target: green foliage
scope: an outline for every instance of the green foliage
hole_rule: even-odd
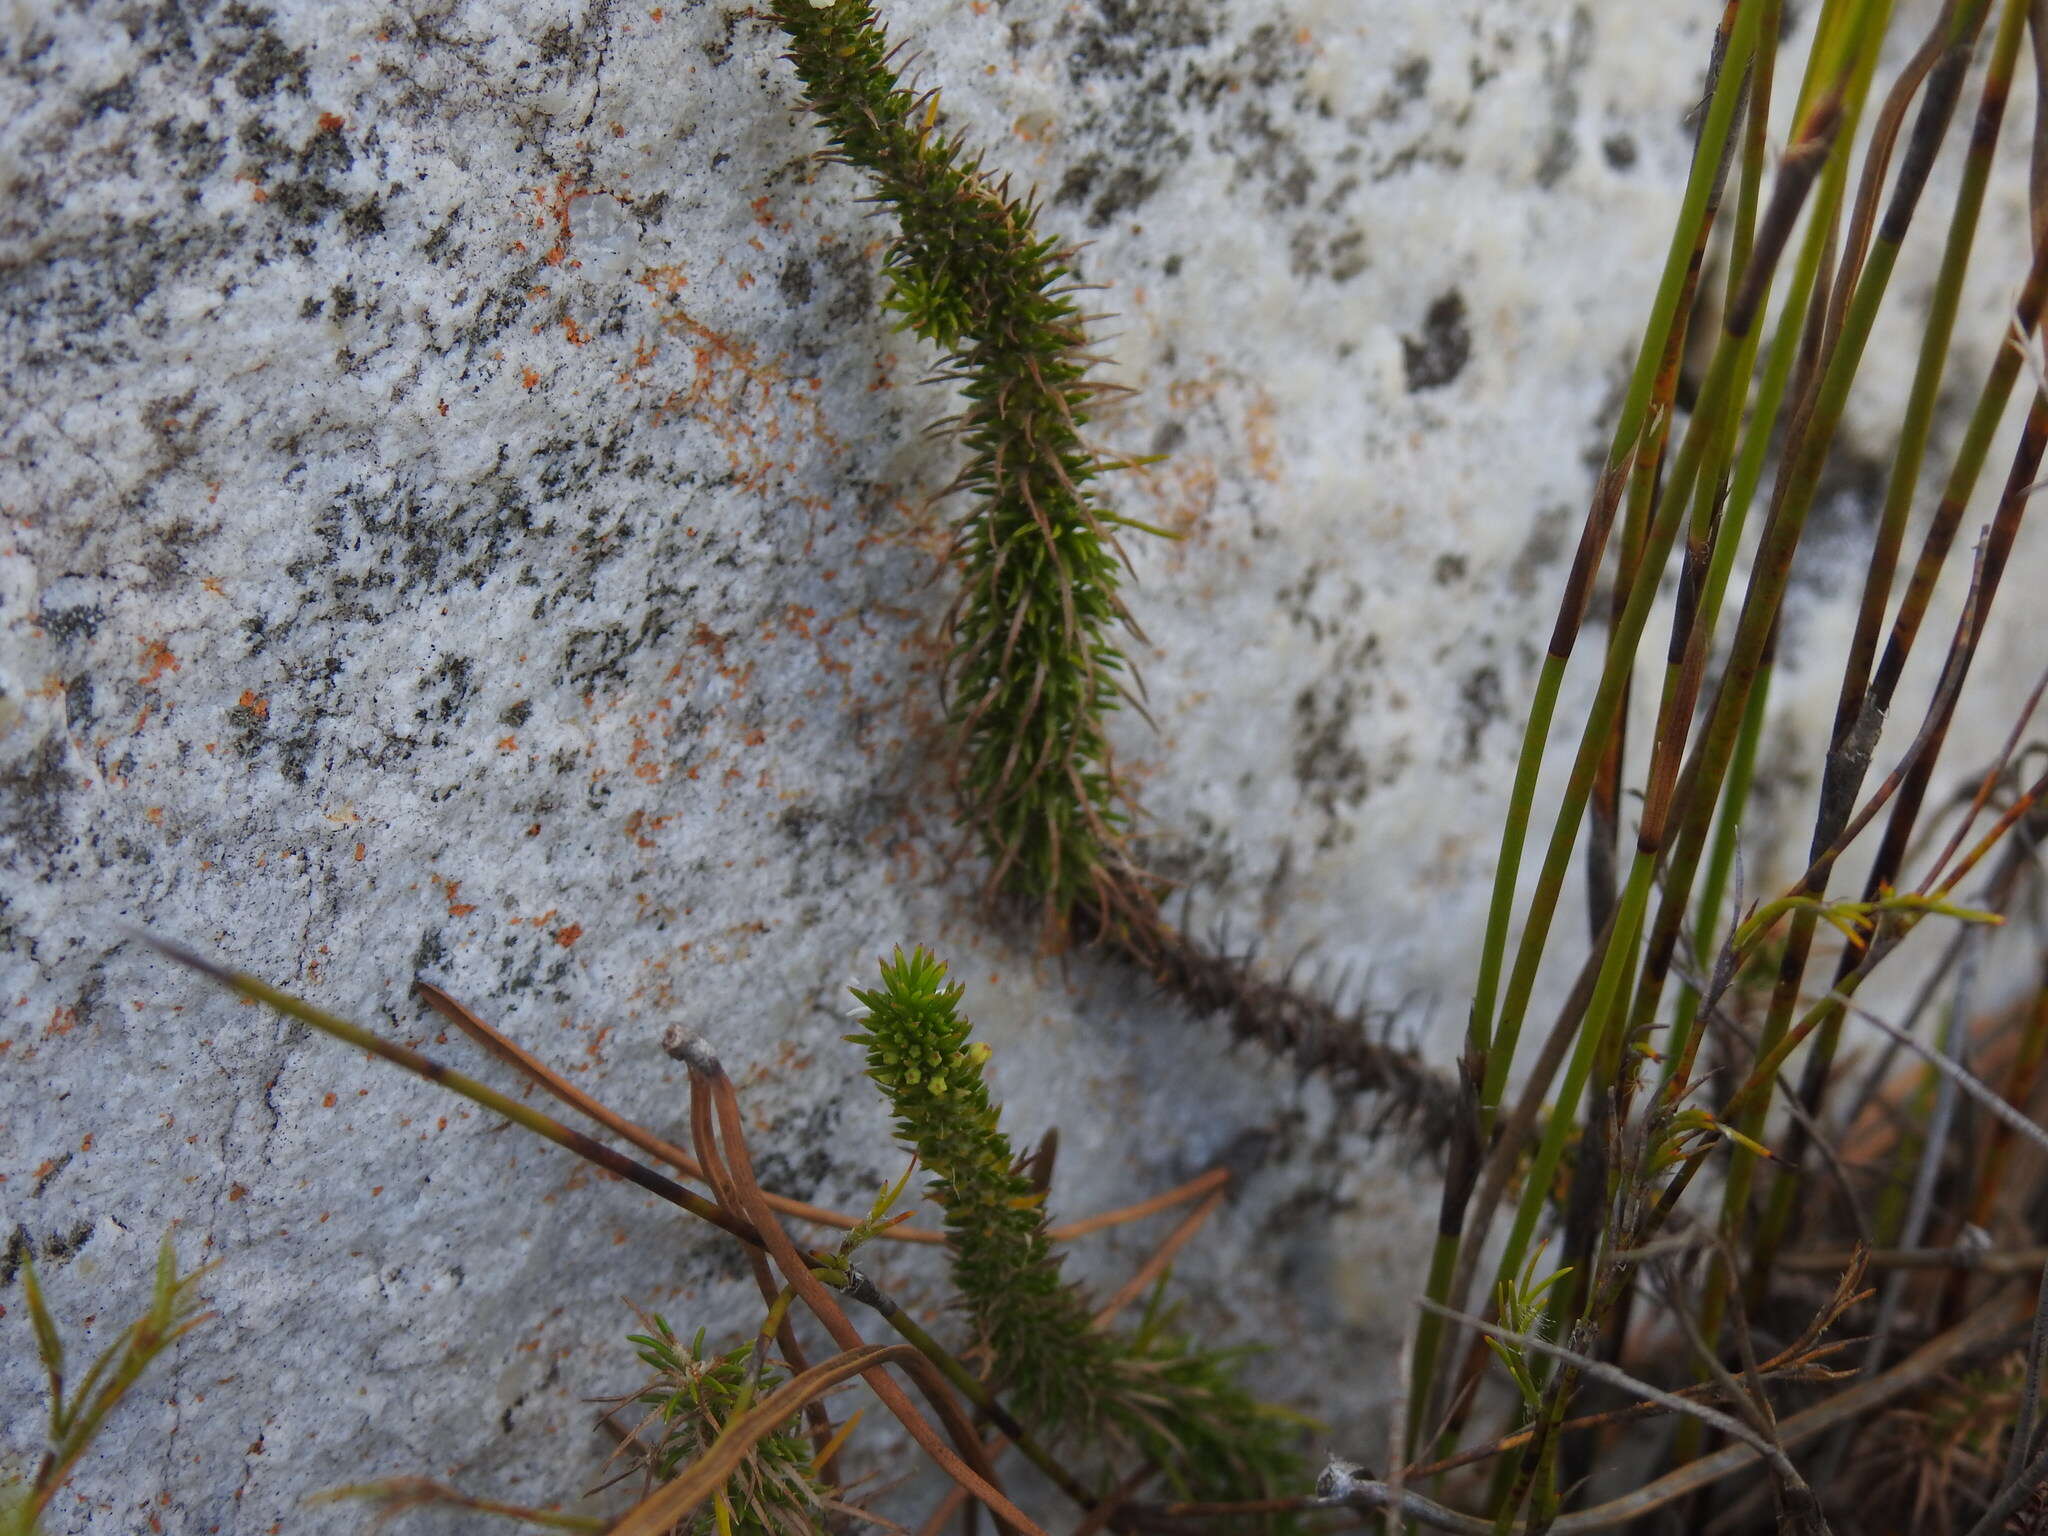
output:
[[[882,961],[880,987],[852,991],[864,1011],[865,1032],[847,1037],[867,1050],[868,1071],[890,1099],[899,1136],[915,1149],[932,1176],[932,1195],[943,1208],[960,1298],[996,1362],[997,1383],[1009,1407],[1029,1424],[1068,1432],[1090,1444],[1129,1442],[1164,1469],[1169,1484],[1184,1497],[1220,1499],[1258,1497],[1286,1485],[1299,1464],[1291,1446],[1306,1420],[1253,1398],[1234,1378],[1241,1351],[1202,1351],[1172,1330],[1173,1315],[1155,1298],[1135,1332],[1122,1336],[1094,1329],[1083,1294],[1060,1280],[1039,1191],[1019,1169],[982,1075],[989,1048],[970,1039],[971,1025],[957,1010],[964,988],[946,980],[946,965],[920,947]]]
[[[1163,1468],[1168,1485],[1179,1498],[1219,1500],[1264,1497],[1296,1489],[1302,1464],[1296,1450],[1304,1430],[1317,1427],[1311,1419],[1253,1397],[1238,1380],[1237,1367],[1252,1349],[1205,1349],[1174,1330],[1178,1309],[1163,1305],[1163,1287],[1155,1291],[1140,1322],[1130,1335],[1116,1339],[1119,1390],[1113,1406],[1121,1426],[1151,1461]],[[1293,1519],[1266,1518],[1266,1529],[1295,1528]]]
[[[899,1137],[914,1149],[932,1176],[932,1195],[942,1207],[953,1254],[953,1277],[977,1332],[996,1359],[1001,1386],[1013,1410],[1031,1424],[1091,1426],[1112,1384],[1108,1358],[1090,1328],[1088,1311],[1078,1294],[1060,1281],[1038,1190],[1018,1170],[982,1073],[989,1048],[969,1039],[971,1024],[957,1012],[963,988],[946,982],[946,965],[921,948],[882,962],[880,988],[852,992],[866,1012],[864,1033],[847,1037],[866,1048],[869,1073],[891,1101]]]
[[[45,1302],[32,1258],[23,1257],[22,1274],[25,1303],[48,1384],[47,1449],[29,1485],[0,1504],[0,1536],[34,1536],[44,1511],[88,1450],[108,1417],[161,1354],[212,1314],[197,1312],[193,1288],[210,1265],[180,1276],[171,1239],[167,1233],[159,1248],[149,1308],[95,1359],[75,1388],[67,1390],[63,1339]]]
[[[980,158],[936,126],[938,98],[904,88],[889,64],[891,47],[874,11],[861,0],[780,0],[773,11],[836,157],[867,172],[900,230],[883,261],[891,309],[906,327],[945,351],[966,403],[954,426],[969,458],[955,485],[972,499],[955,524],[953,555],[964,585],[951,615],[949,715],[962,740],[956,771],[964,812],[995,865],[993,885],[1037,901],[1059,922],[1082,900],[1113,913],[1137,892],[1122,841],[1126,815],[1103,720],[1127,692],[1117,631],[1132,626],[1118,592],[1123,570],[1115,530],[1141,526],[1104,507],[1092,485],[1111,464],[1083,440],[1093,396],[1083,317],[1074,300],[1068,249],[1036,229],[1034,206],[981,170]]]
[[[655,1429],[649,1467],[657,1482],[671,1481],[711,1447],[726,1424],[777,1383],[780,1374],[753,1359],[756,1341],[750,1340],[722,1354],[705,1356],[702,1328],[685,1345],[662,1316],[646,1317],[647,1332],[628,1336],[640,1358],[655,1374],[631,1399],[647,1409]],[[819,1517],[831,1499],[815,1478],[812,1449],[794,1417],[787,1426],[759,1442],[728,1481],[715,1504],[700,1511],[685,1528],[695,1536],[806,1536],[823,1528]]]
[[[1516,1283],[1501,1281],[1497,1288],[1500,1325],[1516,1333],[1532,1333],[1545,1325],[1547,1313],[1546,1297],[1553,1287],[1571,1273],[1569,1268],[1559,1269],[1538,1280],[1534,1273],[1547,1244],[1540,1244],[1527,1260]],[[1527,1409],[1533,1412],[1541,1405],[1541,1373],[1528,1359],[1525,1351],[1519,1346],[1487,1334],[1484,1342],[1510,1375]]]

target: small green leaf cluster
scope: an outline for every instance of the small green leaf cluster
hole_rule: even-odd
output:
[[[193,1287],[211,1265],[180,1276],[171,1239],[167,1232],[158,1250],[149,1309],[98,1355],[75,1386],[66,1390],[67,1355],[60,1332],[45,1302],[33,1259],[24,1253],[21,1268],[24,1298],[48,1388],[47,1448],[35,1474],[24,1489],[0,1498],[0,1536],[35,1536],[43,1512],[83,1458],[108,1417],[157,1358],[211,1315],[198,1312]]]
[[[1572,1273],[1569,1267],[1558,1269],[1538,1280],[1535,1273],[1548,1242],[1544,1242],[1529,1257],[1516,1284],[1501,1281],[1498,1286],[1499,1315],[1502,1326],[1516,1333],[1538,1333],[1550,1327],[1548,1296],[1553,1287]],[[1533,1413],[1541,1406],[1543,1373],[1529,1361],[1522,1347],[1487,1335],[1483,1341],[1502,1364],[1514,1382],[1526,1408]]]
[[[970,1039],[971,1025],[958,1011],[964,988],[948,981],[946,965],[921,947],[906,955],[900,948],[881,964],[879,987],[852,991],[864,1011],[865,1031],[847,1038],[866,1048],[869,1074],[882,1088],[895,1112],[897,1135],[914,1148],[933,1178],[931,1194],[943,1208],[961,1300],[995,1360],[998,1387],[1010,1408],[1029,1424],[1103,1443],[1130,1443],[1164,1468],[1170,1484],[1185,1497],[1256,1498],[1284,1485],[1298,1465],[1291,1447],[1304,1421],[1252,1397],[1234,1378],[1241,1351],[1202,1351],[1172,1330],[1172,1314],[1155,1298],[1135,1332],[1121,1336],[1094,1328],[1083,1293],[1060,1279],[1039,1191],[1020,1171],[984,1078],[988,1047]]]
[[[1034,206],[982,170],[980,158],[936,126],[937,96],[904,88],[891,66],[889,39],[866,0],[778,0],[774,7],[813,112],[828,130],[836,157],[867,172],[900,228],[882,266],[891,291],[885,305],[909,328],[945,351],[966,403],[954,425],[970,459],[955,484],[972,499],[954,526],[953,556],[964,583],[952,613],[948,669],[950,717],[962,740],[956,775],[967,820],[994,862],[993,885],[1038,901],[1061,923],[1081,900],[1114,913],[1136,889],[1123,841],[1127,817],[1103,721],[1127,694],[1118,630],[1133,627],[1118,592],[1124,568],[1115,530],[1140,526],[1101,505],[1092,484],[1111,464],[1083,440],[1091,403],[1102,387],[1090,382],[1083,317],[1073,298],[1069,249],[1036,231]]]
[[[645,1317],[648,1332],[628,1336],[641,1360],[656,1374],[632,1399],[649,1410],[657,1426],[650,1468],[657,1481],[670,1481],[711,1447],[727,1423],[780,1379],[780,1372],[755,1366],[752,1339],[718,1356],[705,1356],[702,1329],[685,1345],[659,1314]],[[733,1536],[813,1536],[824,1528],[820,1517],[828,1497],[815,1478],[811,1448],[794,1416],[788,1425],[759,1441],[724,1487],[721,1500]],[[707,1504],[687,1526],[693,1536],[722,1536],[719,1507]]]
[[[942,1207],[953,1257],[954,1280],[978,1334],[995,1358],[1001,1388],[1013,1411],[1034,1425],[1091,1427],[1111,1384],[1110,1362],[1098,1343],[1081,1296],[1060,1281],[1038,1192],[1018,1170],[982,1073],[988,1047],[969,1040],[971,1024],[957,1012],[963,988],[946,982],[946,965],[920,947],[882,962],[880,987],[852,993],[866,1011],[866,1032],[847,1037],[866,1048],[869,1073],[891,1102],[898,1136],[915,1150],[934,1180],[931,1193]]]

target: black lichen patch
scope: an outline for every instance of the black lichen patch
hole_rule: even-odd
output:
[[[1205,47],[1214,40],[1214,30],[1206,7],[1197,0],[1101,0],[1092,13],[1073,23],[1068,65],[1073,76],[1080,83],[1100,78],[1125,82],[1146,75],[1162,53]]]
[[[413,714],[420,723],[459,725],[478,686],[474,678],[472,660],[463,656],[444,656],[416,685],[426,700]]]
[[[251,102],[269,100],[280,92],[303,97],[308,94],[308,50],[289,46],[273,27],[274,11],[235,2],[221,10],[214,49],[201,68],[207,79],[227,75],[240,98]]]
[[[574,629],[563,646],[559,680],[586,689],[605,682],[625,683],[629,676],[627,663],[634,657],[658,644],[674,631],[679,616],[658,600],[643,613],[637,626],[615,621],[597,627]]]
[[[1479,760],[1487,727],[1507,714],[1507,703],[1501,679],[1496,667],[1483,665],[1468,673],[1460,683],[1458,694],[1458,712],[1462,735],[1460,762],[1469,766]]]
[[[814,287],[810,261],[802,254],[793,250],[784,260],[778,280],[778,290],[785,302],[793,308],[800,308],[810,303]]]
[[[12,1286],[20,1272],[23,1262],[32,1256],[33,1244],[26,1226],[18,1223],[9,1234],[4,1250],[0,1250],[0,1289]]]
[[[1087,221],[1092,227],[1101,227],[1136,208],[1153,195],[1164,180],[1164,169],[1149,169],[1136,162],[1114,164],[1102,153],[1092,153],[1069,169],[1052,199],[1057,204],[1088,204]]]
[[[1460,292],[1454,289],[1435,299],[1426,314],[1419,335],[1401,338],[1407,390],[1412,393],[1444,387],[1454,381],[1471,359],[1471,341],[1465,303]]]
[[[104,608],[98,603],[74,605],[43,611],[39,621],[45,633],[59,646],[68,646],[91,640],[107,617]]]
[[[1341,807],[1356,807],[1364,801],[1370,789],[1369,764],[1350,736],[1359,701],[1356,684],[1349,678],[1340,678],[1328,685],[1314,684],[1300,691],[1294,706],[1295,723],[1294,776],[1307,798],[1327,816],[1334,818]]]
[[[1543,39],[1548,58],[1544,75],[1551,94],[1550,118],[1535,172],[1536,185],[1547,189],[1559,182],[1578,161],[1577,121],[1581,105],[1577,81],[1592,61],[1594,24],[1590,10],[1582,5],[1573,9],[1565,40],[1560,46],[1547,36]]]
[[[80,786],[78,777],[69,764],[66,744],[61,736],[53,732],[29,751],[0,765],[0,845],[11,844],[34,855],[36,863],[51,865],[67,840],[65,808],[69,794]]]
[[[75,1222],[66,1232],[49,1234],[42,1244],[43,1257],[48,1262],[60,1266],[66,1263],[89,1243],[95,1231],[95,1224],[87,1219]]]

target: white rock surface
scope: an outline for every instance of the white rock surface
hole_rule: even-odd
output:
[[[584,1398],[633,1385],[627,1300],[731,1338],[753,1325],[749,1286],[729,1246],[533,1140],[172,971],[123,936],[143,924],[471,1068],[477,1059],[407,996],[421,969],[629,1115],[674,1129],[683,1080],[654,1044],[669,1019],[699,1023],[740,1080],[772,1187],[849,1205],[899,1167],[840,1021],[842,982],[894,942],[924,940],[956,960],[1020,1139],[1059,1124],[1063,1213],[1117,1205],[1233,1157],[1243,1193],[1180,1271],[1205,1328],[1275,1344],[1263,1381],[1331,1421],[1330,1443],[1374,1458],[1392,1348],[1434,1211],[1429,1164],[1410,1148],[1368,1149],[1353,1117],[1112,968],[1050,961],[976,913],[933,754],[946,447],[928,357],[877,315],[879,241],[850,170],[823,166],[771,28],[733,7],[458,1],[102,4],[10,7],[0,48],[4,420],[0,550],[0,1203],[84,1354],[136,1307],[157,1235],[170,1226],[219,1314],[127,1407],[57,1509],[51,1531],[329,1532],[361,1521],[303,1496],[363,1476],[421,1472],[512,1500],[569,1498],[604,1454]],[[1310,945],[1447,1060],[1461,1017],[1520,706],[1675,205],[1714,7],[1231,0],[909,1],[890,13],[931,83],[1114,285],[1116,374],[1142,392],[1103,427],[1117,447],[1172,454],[1125,493],[1188,539],[1139,555],[1157,736],[1126,732],[1164,863],[1280,956]],[[1904,390],[1910,335],[1881,336],[1879,402],[1848,429],[1839,513],[1800,585],[1794,621],[1823,656],[1838,642],[1849,545]],[[1773,757],[1751,878],[1760,887],[1801,830],[1832,695],[1796,670],[1779,695],[1796,742]],[[10,1258],[0,1359],[2,1477],[31,1464],[38,1387]],[[1958,765],[1978,761],[2040,659],[2024,631],[1987,659]],[[1974,380],[1996,337],[2022,211],[2008,189],[1955,378]],[[1156,1224],[1088,1240],[1073,1263],[1112,1283],[1160,1232]],[[2008,580],[2019,597],[2044,574],[2036,548]],[[1901,303],[1925,295],[1924,234]]]

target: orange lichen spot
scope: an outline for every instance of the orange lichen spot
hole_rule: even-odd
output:
[[[522,387],[530,391],[535,388],[540,381],[541,376],[538,372],[530,367],[521,370],[521,377]]]
[[[366,844],[359,841],[354,845],[353,856],[355,862],[362,862],[366,854]]]
[[[248,1190],[243,1184],[236,1182],[231,1184],[226,1198],[231,1202],[238,1202],[247,1196]]]
[[[337,1103],[337,1095],[331,1091],[324,1094],[322,1101],[323,1107],[330,1108],[334,1107]]]
[[[611,122],[610,127],[613,137],[618,138],[624,137],[626,131],[624,125],[618,122]]]
[[[761,746],[766,740],[765,732],[755,727],[746,732],[742,739],[746,746]]]
[[[564,315],[561,322],[566,338],[572,345],[581,346],[587,342],[587,336],[573,317]]]
[[[268,713],[267,699],[256,694],[251,690],[244,690],[238,702],[240,707],[253,713],[257,718],[267,719]]]
[[[452,917],[466,916],[475,911],[477,906],[473,903],[463,903],[457,899],[462,881],[456,880],[449,880],[438,875],[430,876],[432,883],[443,888],[448,915]]]
[[[61,1036],[70,1032],[76,1027],[79,1021],[77,1009],[72,1006],[60,1005],[53,1008],[50,1021],[43,1031],[44,1038]]]
[[[584,930],[579,924],[569,924],[556,931],[552,936],[557,943],[565,948],[572,947],[580,938]]]
[[[658,22],[664,21],[665,13],[665,9],[661,7],[657,7],[650,10],[648,14],[651,20]]]
[[[1267,481],[1277,483],[1281,477],[1280,461],[1274,426],[1275,408],[1271,400],[1263,395],[1247,407],[1244,421],[1249,456],[1254,472]]]
[[[437,408],[438,412],[442,417],[446,417],[449,411],[449,407],[448,403],[444,398],[437,400]]]
[[[592,189],[576,187],[571,172],[562,172],[552,187],[532,188],[533,199],[543,211],[534,217],[535,228],[555,231],[555,242],[541,259],[548,265],[561,265],[565,260],[573,234],[571,212],[575,200],[593,195]]]
[[[503,752],[510,752],[517,750],[517,742],[516,735],[509,734],[497,741],[497,749]]]
[[[224,589],[219,578],[215,577],[204,577],[201,582],[202,589],[215,596],[226,596]]]
[[[143,640],[140,646],[142,660],[146,670],[137,680],[144,685],[155,685],[166,672],[176,672],[182,670],[182,665],[163,640]]]
[[[318,119],[318,126],[322,132],[338,132],[344,125],[345,119],[341,116],[330,111],[321,113]]]
[[[164,812],[162,806],[150,806],[144,812],[146,821],[153,825],[162,825]]]

